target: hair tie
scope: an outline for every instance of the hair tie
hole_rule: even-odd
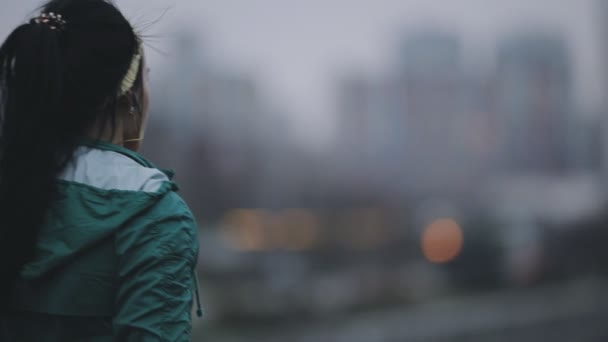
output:
[[[67,23],[63,18],[61,14],[57,14],[53,12],[47,13],[42,13],[37,17],[32,19],[30,22],[31,23],[43,25],[47,25],[50,29],[55,30],[63,30]]]

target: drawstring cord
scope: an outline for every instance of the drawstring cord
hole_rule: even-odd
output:
[[[197,308],[196,313],[198,317],[202,317],[203,315],[202,309],[201,306],[199,290],[199,284],[198,275],[196,271],[197,270],[193,270],[193,275],[195,287],[195,292],[196,302]]]

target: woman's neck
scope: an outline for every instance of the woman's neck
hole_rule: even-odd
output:
[[[87,138],[94,140],[98,140],[111,143],[120,146],[124,146],[123,139],[123,126],[121,120],[115,120],[114,125],[113,126],[111,120],[103,120],[106,122],[101,122],[98,120],[96,124],[88,131]]]

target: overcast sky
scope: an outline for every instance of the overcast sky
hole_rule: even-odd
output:
[[[436,27],[454,31],[462,37],[464,49],[471,61],[485,65],[492,61],[496,40],[507,33],[529,27],[538,27],[562,32],[571,46],[574,60],[577,99],[589,110],[597,107],[602,98],[600,57],[597,0],[316,0],[116,0],[118,4],[135,23],[155,18],[168,8],[168,14],[149,31],[161,36],[153,45],[165,50],[170,49],[176,32],[185,29],[200,32],[201,49],[221,67],[250,73],[257,78],[264,94],[278,106],[285,109],[302,128],[307,135],[322,139],[330,134],[332,84],[343,71],[358,70],[375,74],[385,71],[392,60],[398,33],[422,27]],[[24,19],[40,1],[24,0],[3,0],[0,15],[0,36],[5,37],[9,30]],[[163,69],[168,63],[167,57],[152,53],[150,59],[152,69]]]

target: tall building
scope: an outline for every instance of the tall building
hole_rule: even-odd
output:
[[[430,31],[420,31],[410,35],[406,35],[399,49],[398,53],[400,58],[398,67],[400,68],[401,72],[411,78],[440,79],[448,78],[458,73],[461,68],[461,46],[458,37],[454,34],[438,31],[428,30]]]
[[[339,143],[338,150],[335,156],[340,159],[338,164],[345,169],[339,171],[341,181],[351,183],[350,187],[363,192],[370,192],[382,191],[383,185],[388,185],[391,181],[390,171],[394,169],[395,156],[399,152],[395,149],[403,148],[400,139],[398,123],[390,117],[388,92],[390,91],[384,79],[375,79],[366,75],[346,75],[339,81],[337,91],[337,109],[340,120]]]
[[[608,94],[608,11],[608,0],[598,0],[597,5],[597,17],[595,19],[598,24],[599,34],[599,40],[601,57],[600,60],[604,62],[601,66],[602,70],[602,90],[604,94]],[[601,118],[601,143],[602,149],[601,156],[602,162],[601,160],[604,181],[608,182],[608,96],[604,96],[603,98]]]
[[[491,133],[489,121],[491,111],[486,105],[488,86],[485,76],[469,74],[462,66],[461,45],[458,37],[450,33],[434,31],[420,31],[405,36],[398,48],[396,56],[397,62],[386,77],[378,79],[353,74],[340,82],[338,101],[341,123],[342,136],[348,160],[359,160],[350,167],[367,182],[375,176],[379,183],[374,184],[375,189],[384,186],[392,192],[429,195],[436,194],[440,196],[461,191],[470,191],[470,185],[481,167]]]
[[[569,122],[572,114],[572,87],[571,62],[568,49],[565,42],[560,36],[540,33],[533,33],[526,35],[515,36],[500,42],[497,59],[496,111],[498,116],[499,138],[501,145],[503,165],[506,171],[560,172],[566,169],[568,165]]]
[[[405,37],[399,51],[399,63],[394,83],[396,97],[393,102],[398,104],[393,108],[399,112],[395,115],[404,117],[403,134],[404,134],[406,165],[409,172],[407,182],[423,191],[430,191],[434,188],[446,190],[461,183],[458,175],[463,173],[468,164],[464,142],[469,123],[467,119],[468,112],[467,103],[467,80],[462,66],[461,45],[458,37],[450,33],[431,31],[422,31]]]

